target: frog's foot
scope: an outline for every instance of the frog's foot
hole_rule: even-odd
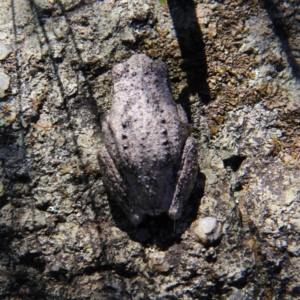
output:
[[[144,218],[144,214],[137,209],[132,209],[125,211],[128,217],[133,224],[136,225],[140,224],[143,220]]]
[[[105,185],[108,189],[110,194],[113,198],[123,210],[126,214],[132,223],[136,225],[142,222],[144,215],[138,208],[130,208],[127,203],[127,199],[126,188],[122,178],[113,161],[105,146],[103,146],[98,153],[98,157],[99,163],[103,173],[103,180]]]
[[[184,205],[189,197],[194,185],[196,178],[198,169],[197,162],[197,157],[196,140],[190,136],[186,141],[181,160],[181,165],[174,195],[168,213],[169,217],[175,220],[180,218],[182,214]]]
[[[180,120],[183,124],[188,125],[188,119],[185,111],[181,105],[182,104],[177,104],[176,106],[179,117]]]

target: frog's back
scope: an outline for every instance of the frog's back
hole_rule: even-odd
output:
[[[153,61],[144,55],[134,55],[128,62],[118,65],[114,68],[114,82],[113,101],[107,121],[104,125],[104,129],[107,149],[113,158],[124,180],[128,186],[130,197],[135,204],[142,207],[145,214],[158,214],[167,209],[171,201],[176,180],[176,174],[179,169],[183,147],[188,135],[187,128],[181,121],[168,84],[167,70],[165,64],[159,61]]]
[[[140,161],[153,161],[165,163],[169,156],[176,161],[181,154],[183,146],[188,134],[185,124],[181,123],[168,83],[167,71],[164,63],[160,61],[154,61],[143,55],[133,55],[128,62],[118,65],[114,68],[114,87],[113,100],[109,115],[109,125],[111,134],[118,143],[114,145],[119,155],[134,165]]]

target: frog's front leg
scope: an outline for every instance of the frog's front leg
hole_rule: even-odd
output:
[[[103,146],[98,153],[98,157],[99,163],[103,173],[103,180],[105,185],[108,189],[110,194],[123,210],[126,214],[132,223],[136,225],[142,222],[144,215],[140,212],[138,208],[134,208],[130,207],[127,203],[127,198],[126,187],[122,178],[105,146]]]
[[[180,218],[182,214],[184,205],[189,197],[194,185],[196,178],[198,169],[197,162],[197,151],[196,147],[197,147],[196,141],[193,137],[189,137],[186,142],[184,148],[181,161],[181,165],[178,176],[175,192],[173,196],[172,202],[169,209],[168,214],[171,218],[175,220]]]

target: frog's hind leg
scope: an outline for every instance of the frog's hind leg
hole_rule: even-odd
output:
[[[136,225],[142,222],[144,215],[136,208],[130,208],[127,202],[127,196],[126,187],[122,178],[105,146],[103,146],[98,153],[98,159],[101,169],[103,173],[103,180],[105,185],[108,189],[110,194],[123,210],[126,214],[132,223]]]
[[[122,203],[125,201],[126,197],[126,189],[123,182],[122,178],[119,173],[112,159],[105,146],[103,146],[98,153],[98,160],[102,171],[104,184],[108,189],[111,195],[113,195],[118,203]]]
[[[175,192],[173,196],[172,202],[169,209],[168,214],[171,218],[175,220],[180,218],[182,214],[184,206],[193,188],[196,178],[198,169],[197,162],[197,146],[196,141],[193,137],[189,137],[186,142],[184,148],[181,161],[181,165],[177,181],[176,186]]]

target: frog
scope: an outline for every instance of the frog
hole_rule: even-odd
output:
[[[155,216],[165,213],[173,220],[178,220],[182,215],[187,202],[195,183],[198,170],[197,159],[197,144],[195,139],[189,135],[187,116],[181,104],[176,104],[171,91],[171,87],[166,64],[160,60],[154,60],[143,54],[134,54],[125,62],[116,64],[112,70],[112,98],[110,110],[102,122],[103,143],[98,152],[98,159],[103,177],[103,182],[111,196],[123,210],[131,222],[136,225],[140,224],[146,215]]]

